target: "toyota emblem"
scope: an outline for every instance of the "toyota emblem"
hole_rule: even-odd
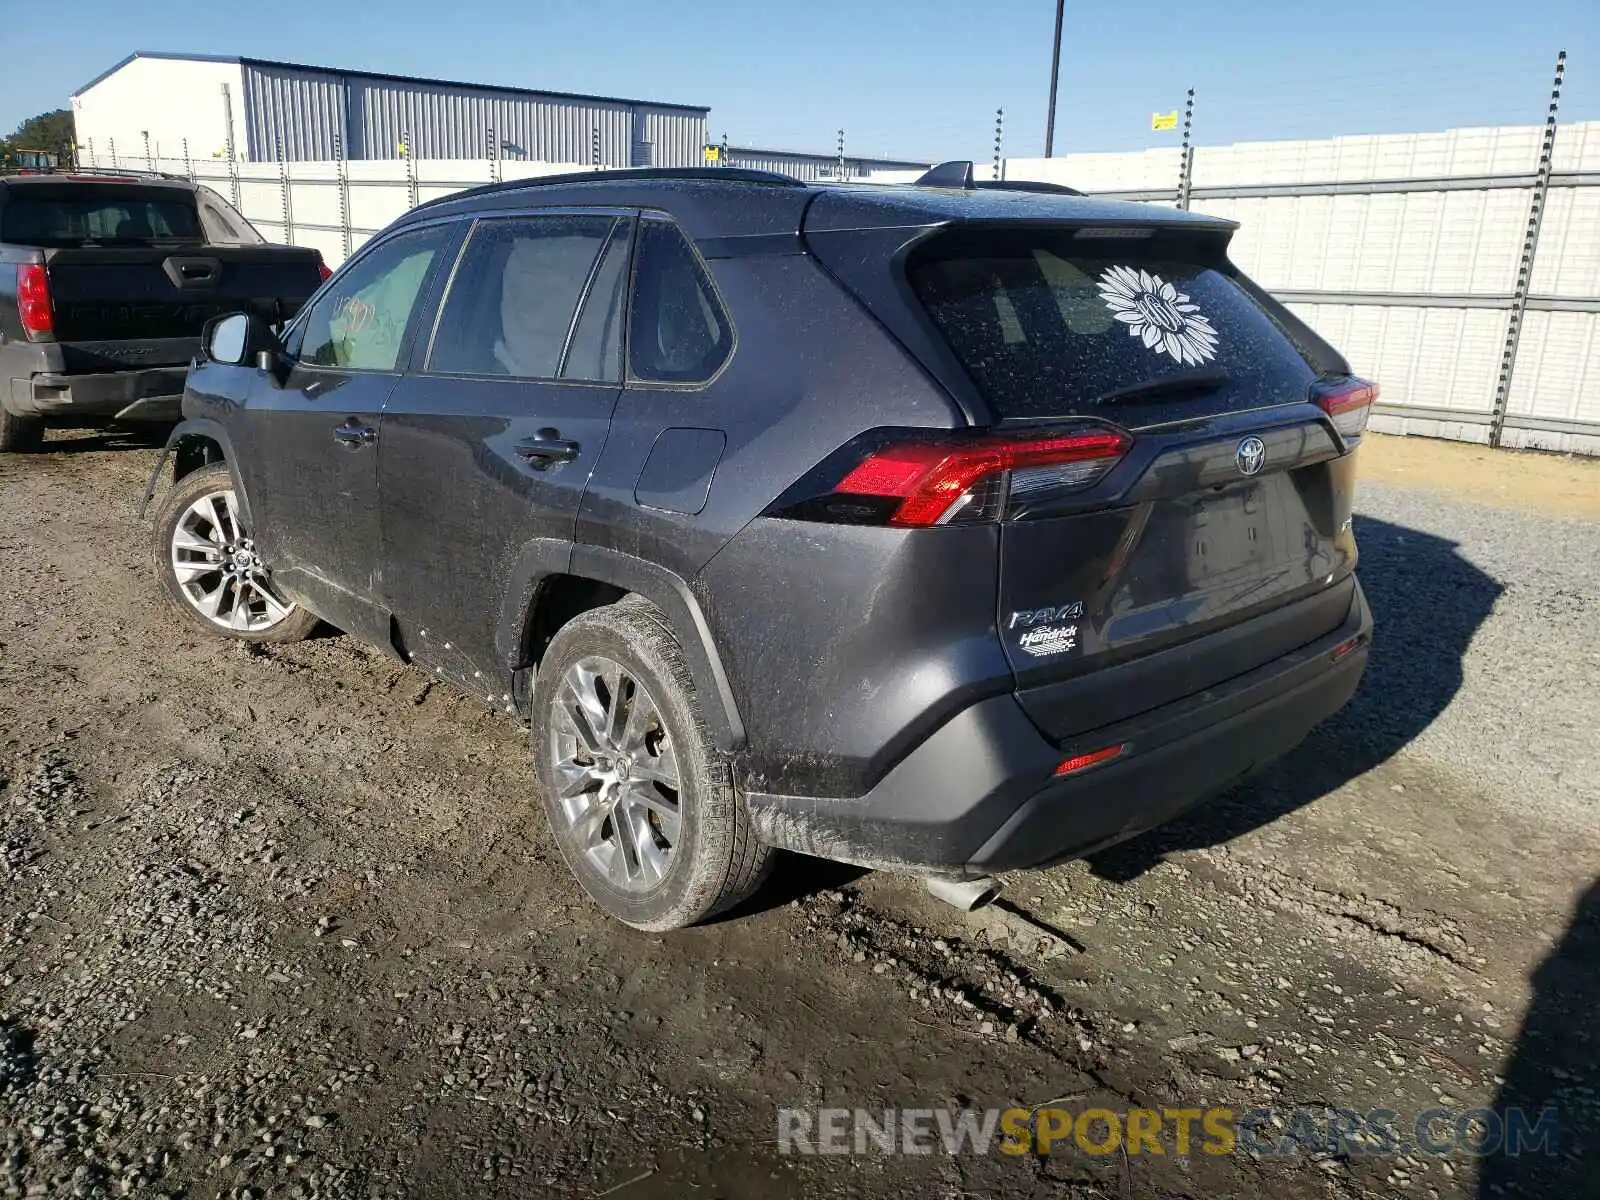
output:
[[[1265,464],[1266,449],[1262,439],[1256,436],[1251,436],[1242,440],[1238,445],[1235,458],[1237,467],[1241,475],[1249,477],[1259,474]]]

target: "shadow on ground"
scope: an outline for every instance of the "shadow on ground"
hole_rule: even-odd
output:
[[[784,851],[777,855],[771,874],[754,895],[732,909],[716,917],[713,923],[740,920],[758,913],[779,908],[791,902],[825,891],[841,888],[869,873],[866,868]]]
[[[1502,1147],[1480,1163],[1480,1200],[1504,1197],[1600,1197],[1600,1028],[1594,1016],[1600,1009],[1600,881],[1594,882],[1577,905],[1566,934],[1532,974],[1533,995],[1493,1106],[1501,1128],[1497,1139],[1491,1126],[1485,1136]],[[1540,1117],[1548,1112],[1552,1121],[1541,1129]],[[1547,1141],[1539,1135],[1552,1127],[1555,1135]]]
[[[172,423],[142,423],[101,428],[69,428],[48,430],[40,451],[45,454],[62,453],[74,454],[91,452],[148,449],[158,449],[164,445],[173,427]]]
[[[1089,857],[1093,873],[1113,881],[1129,881],[1160,863],[1167,853],[1222,844],[1271,822],[1315,800],[1389,759],[1430,725],[1459,691],[1463,678],[1462,660],[1471,641],[1503,590],[1498,582],[1463,557],[1454,541],[1386,522],[1357,516],[1356,532],[1361,551],[1359,574],[1374,615],[1374,642],[1363,683],[1347,707],[1317,728],[1296,750],[1258,777],[1159,829]]]

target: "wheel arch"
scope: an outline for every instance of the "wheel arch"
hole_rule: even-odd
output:
[[[702,609],[686,581],[661,566],[620,552],[550,539],[538,539],[524,546],[512,571],[496,636],[496,648],[515,673],[535,667],[550,636],[573,616],[630,594],[641,596],[659,608],[671,624],[701,700],[702,714],[719,750],[729,754],[743,748],[747,736],[729,680]]]
[[[202,418],[183,420],[172,430],[153,470],[140,511],[142,517],[160,485],[161,477],[168,458],[172,463],[170,482],[174,484],[203,467],[219,463],[226,464],[233,482],[236,498],[247,526],[253,528],[253,516],[248,496],[237,468],[235,453],[227,429],[218,421]]]

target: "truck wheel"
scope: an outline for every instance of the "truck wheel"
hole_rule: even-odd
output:
[[[0,404],[0,452],[19,452],[37,450],[43,440],[44,424],[41,418],[19,416],[9,412]]]
[[[703,721],[693,683],[669,623],[659,610],[637,596],[578,615],[557,633],[538,668],[533,707],[533,742],[543,801],[559,849],[585,891],[602,909],[633,927],[648,931],[674,930],[702,921],[737,904],[755,891],[770,868],[773,851],[756,841],[726,761],[718,754]]]
[[[172,607],[187,620],[208,632],[250,642],[281,643],[303,640],[318,624],[315,615],[284,599],[273,590],[269,573],[241,519],[232,478],[226,463],[207,466],[184,477],[171,490],[156,521],[153,550],[154,566]]]

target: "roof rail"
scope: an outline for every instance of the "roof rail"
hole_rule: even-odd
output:
[[[651,168],[620,168],[573,172],[501,181],[463,190],[425,202],[416,208],[428,208],[461,200],[539,186],[602,182],[613,182],[646,179],[758,184],[792,187],[806,187],[803,182],[791,176],[769,171],[732,167],[655,167]]]

